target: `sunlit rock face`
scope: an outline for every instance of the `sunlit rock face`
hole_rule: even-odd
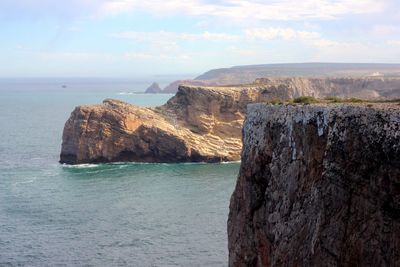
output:
[[[164,105],[156,108],[145,108],[132,105],[116,100],[106,100],[100,105],[86,105],[78,107],[73,111],[64,128],[60,162],[70,164],[124,161],[147,162],[215,162],[239,160],[242,145],[241,134],[245,111],[248,103],[265,102],[276,96],[275,91],[262,86],[236,87],[195,87],[181,86],[177,94]],[[283,97],[288,100],[288,95]]]
[[[375,79],[275,78],[260,79],[249,85],[209,87],[187,86],[180,86],[178,92],[165,105],[155,108],[144,108],[135,106],[115,100],[105,100],[101,105],[89,105],[81,106],[75,109],[66,123],[64,130],[60,162],[72,164],[94,162],[132,161],[147,162],[195,162],[200,161],[213,162],[239,160],[242,143],[241,136],[244,114],[249,103],[258,103],[267,102],[272,100],[283,101],[302,96],[313,96],[321,98],[325,96],[360,96],[362,91],[372,95],[375,91],[371,88],[385,88],[395,94],[400,87],[399,80],[381,82]],[[377,96],[381,96],[382,92],[378,90]]]
[[[349,105],[312,105],[302,106],[253,104],[249,106],[244,124],[242,162],[235,190],[231,198],[228,226],[229,250],[229,266],[400,266],[400,108],[399,104]]]
[[[307,95],[308,96],[313,96],[317,98],[323,98],[329,96],[346,97],[353,97],[365,99],[388,98],[400,97],[400,78],[380,77],[348,78],[306,78],[302,77],[278,78],[271,77],[269,78],[261,78],[256,80],[254,84],[260,84],[279,87],[286,89],[290,95],[297,96]]]

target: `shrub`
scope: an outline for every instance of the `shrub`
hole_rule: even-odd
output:
[[[329,96],[324,99],[330,101],[334,103],[343,102],[343,99],[340,98],[335,96]]]
[[[300,97],[294,98],[293,101],[295,103],[309,104],[314,103],[318,103],[318,100],[311,96],[302,96]]]
[[[345,100],[347,101],[345,102],[356,103],[360,103],[364,102],[364,100],[356,98],[350,98]]]
[[[275,99],[273,99],[268,102],[273,105],[278,105],[283,104],[283,101],[281,99],[277,98]]]

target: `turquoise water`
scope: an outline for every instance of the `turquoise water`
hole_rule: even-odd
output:
[[[61,88],[59,81],[46,82],[30,81],[0,81],[0,266],[227,266],[227,248],[226,225],[229,201],[239,168],[239,164],[116,164],[65,166],[58,164],[63,125],[73,108],[80,104],[98,103],[107,98],[114,98],[140,105],[152,106],[164,103],[172,95],[146,95],[133,93],[143,89],[149,82],[111,82],[107,84],[88,82],[69,83],[67,88]]]

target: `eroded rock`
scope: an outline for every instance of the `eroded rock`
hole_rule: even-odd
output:
[[[84,163],[126,161],[147,162],[196,162],[200,161],[209,162],[232,161],[240,159],[241,145],[241,131],[245,112],[247,104],[254,102],[265,102],[272,96],[263,94],[264,87],[257,86],[249,87],[234,87],[224,88],[210,87],[206,88],[181,86],[177,94],[164,105],[156,108],[142,108],[116,100],[105,100],[101,105],[86,105],[78,107],[73,111],[64,128],[62,148],[60,158],[60,163],[75,164]]]

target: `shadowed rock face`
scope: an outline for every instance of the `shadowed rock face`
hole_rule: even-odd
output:
[[[236,188],[231,198],[228,226],[229,248],[229,266],[400,266],[400,105],[378,104],[371,107],[363,105],[311,106],[270,106],[262,104],[249,105],[244,128],[242,162]]]
[[[246,106],[251,102],[266,102],[273,94],[264,94],[265,87],[256,86],[252,87],[207,88],[187,87],[182,86],[174,97],[169,100],[167,104],[156,108],[144,108],[135,106],[116,100],[105,100],[101,105],[86,105],[78,107],[73,111],[64,128],[60,162],[70,164],[101,162],[131,161],[142,162],[196,162],[200,161],[209,162],[232,161],[240,159],[241,145],[241,132]]]

